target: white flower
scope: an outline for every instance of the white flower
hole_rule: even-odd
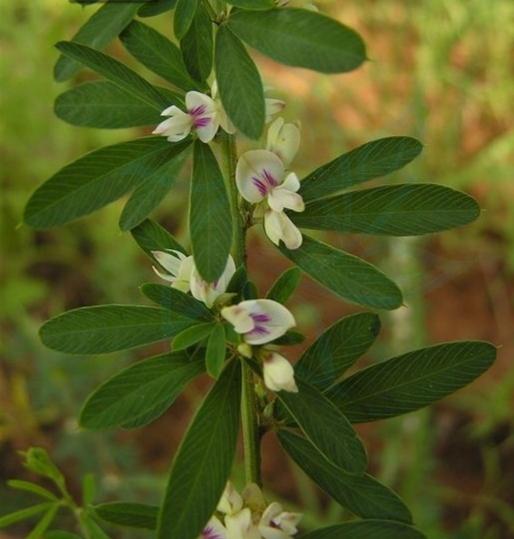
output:
[[[190,289],[191,274],[194,268],[193,256],[187,256],[179,251],[169,249],[168,251],[152,251],[152,254],[159,263],[168,273],[164,273],[160,271],[154,266],[153,268],[156,274],[163,279],[171,283],[172,287],[187,293]]]
[[[203,280],[194,265],[191,273],[190,286],[192,295],[197,299],[205,303],[207,307],[211,307],[219,296],[226,292],[228,285],[236,270],[235,264],[233,258],[229,255],[225,269],[220,277],[213,283],[209,283]]]
[[[167,252],[161,251],[153,251],[152,253],[161,266],[166,269],[168,273],[164,273],[153,267],[158,276],[171,283],[172,287],[180,290],[186,293],[190,291],[193,296],[198,300],[204,303],[210,308],[218,297],[225,293],[229,283],[236,270],[233,258],[229,255],[225,269],[223,273],[215,283],[208,283],[202,279],[194,264],[193,257],[174,250],[168,250]]]
[[[298,532],[297,525],[300,521],[303,515],[295,513],[284,512],[282,507],[279,503],[275,502],[270,504],[263,514],[258,527],[260,533],[264,539],[289,539]]]
[[[220,125],[227,133],[232,134],[236,133],[236,129],[226,112],[223,106],[220,98],[218,94],[218,88],[217,81],[214,81],[211,88],[212,97],[216,105],[217,115]],[[265,98],[265,122],[269,124],[272,120],[274,115],[282,111],[285,107],[285,102],[281,100],[272,98]]]
[[[250,203],[257,204],[266,200],[271,210],[266,212],[264,216],[264,224],[267,235],[277,246],[282,239],[288,249],[295,249],[301,246],[302,240],[301,233],[287,216],[283,212],[284,208],[299,212],[304,211],[305,205],[301,196],[297,192],[300,187],[300,182],[295,173],[291,172],[286,176],[284,164],[276,154],[268,150],[253,150],[245,153],[239,159],[236,169],[236,182],[241,196]]]
[[[228,481],[225,487],[225,489],[219,502],[218,501],[217,511],[229,515],[234,514],[238,512],[242,509],[243,505],[243,499],[237,491],[232,483]]]
[[[285,166],[287,166],[292,162],[298,151],[300,143],[300,131],[297,125],[292,123],[285,123],[284,119],[279,117],[269,126],[267,137],[267,150],[268,150],[274,153],[281,159]]]
[[[275,340],[283,335],[296,324],[294,317],[287,308],[275,301],[267,299],[261,299],[257,300],[247,300],[233,306],[223,308],[221,313],[224,318],[233,325],[236,332],[243,335],[244,339],[248,344],[255,345],[260,345]]]
[[[251,510],[247,507],[237,513],[232,515],[225,515],[225,524],[227,531],[227,539],[261,539],[261,536],[257,527],[253,522]]]
[[[274,392],[283,390],[290,392],[297,393],[298,391],[294,376],[294,369],[287,359],[275,352],[267,352],[263,357],[263,374],[265,386]]]
[[[286,105],[284,101],[279,99],[273,98],[265,98],[265,122],[269,124],[272,120],[274,115],[280,113],[284,109]]]
[[[214,515],[209,521],[200,535],[198,539],[229,539],[226,528],[222,524]]]
[[[215,136],[220,124],[217,104],[210,96],[194,91],[189,91],[186,95],[185,100],[187,112],[182,111],[181,109],[174,105],[167,108],[160,114],[163,116],[168,116],[169,118],[160,123],[153,132],[155,134],[166,136],[169,142],[177,142],[187,137],[192,130],[196,131],[199,139],[205,143],[210,142]]]

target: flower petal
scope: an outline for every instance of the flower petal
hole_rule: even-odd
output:
[[[182,111],[177,107],[171,107],[166,111],[169,111],[169,117],[158,125],[152,133],[155,134],[166,136],[170,142],[177,142],[187,137],[191,131],[192,123],[192,119],[189,114]]]
[[[226,307],[221,310],[221,315],[230,323],[234,326],[234,329],[237,333],[244,334],[252,330],[254,326],[254,322],[251,317],[249,311],[239,305],[235,305],[233,306]]]
[[[270,190],[282,182],[284,175],[284,166],[280,159],[273,153],[267,150],[254,150],[244,153],[239,159],[236,169],[236,181],[239,192],[244,199],[251,203],[258,203],[263,200]]]
[[[227,530],[214,515],[209,521],[202,532],[199,539],[228,539]]]
[[[290,164],[298,151],[300,143],[300,131],[297,125],[290,123],[285,123],[283,118],[278,117],[271,125],[268,131],[267,142],[267,149],[276,154],[283,162],[286,166]]]
[[[260,539],[259,531],[252,521],[252,515],[249,508],[245,508],[234,515],[227,515],[225,518],[225,523],[227,530],[228,539]]]
[[[282,390],[295,393],[299,392],[295,380],[293,367],[289,361],[278,353],[270,352],[265,358],[263,364],[263,375],[265,384],[271,391],[280,391]]]
[[[184,254],[177,251],[168,250],[170,251],[152,251],[152,254],[159,264],[165,269],[174,277],[178,275],[180,268],[182,260],[186,258]]]
[[[301,185],[298,177],[294,172],[290,172],[286,177],[284,181],[281,186],[291,191],[296,192],[299,190]]]
[[[226,514],[233,514],[238,512],[242,509],[243,505],[243,499],[237,491],[231,481],[228,481],[225,487],[224,491],[220,500],[217,507],[217,511]]]
[[[289,249],[293,250],[299,248],[302,244],[303,238],[299,230],[284,212],[277,212],[270,210],[264,215],[264,223],[265,231],[270,240],[277,245],[279,245],[280,240],[284,242],[285,246]]]
[[[285,108],[286,104],[283,100],[276,99],[272,98],[265,98],[265,111],[266,117],[265,119],[266,123],[270,123],[272,120],[274,115],[281,112]]]
[[[288,189],[281,185],[270,192],[268,196],[268,203],[271,209],[278,213],[286,209],[290,209],[297,212],[301,212],[305,210],[305,205],[303,199],[299,194]]]
[[[223,273],[215,283],[208,283],[202,279],[200,275],[193,264],[190,281],[191,285],[191,294],[197,299],[205,303],[207,307],[211,308],[216,299],[225,292],[231,279],[235,272],[235,264],[233,258],[229,255],[226,266]]]
[[[217,132],[219,127],[218,111],[218,107],[216,103],[210,96],[195,91],[191,91],[186,94],[186,106],[189,114],[192,120],[192,125],[195,129],[200,140],[205,143],[209,142],[213,139]]]
[[[241,302],[238,306],[244,308],[250,315],[254,322],[254,328],[243,336],[248,344],[257,345],[264,344],[272,341],[285,334],[287,330],[295,326],[296,322],[291,312],[285,307],[276,301],[266,299],[250,300]]]

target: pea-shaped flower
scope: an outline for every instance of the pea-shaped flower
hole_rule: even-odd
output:
[[[186,112],[174,105],[167,108],[160,114],[163,116],[168,116],[168,118],[159,124],[153,132],[155,134],[166,136],[169,142],[177,142],[187,137],[192,131],[196,132],[199,139],[205,143],[210,142],[216,134],[220,125],[218,108],[216,102],[209,96],[196,91],[188,91],[185,98]]]
[[[295,319],[289,310],[278,302],[267,299],[260,299],[256,300],[247,300],[235,305],[223,308],[221,314],[227,321],[233,325],[236,332],[243,335],[244,341],[251,345],[261,345],[272,341],[284,335],[288,330],[296,325]]]
[[[304,211],[305,207],[302,197],[297,192],[300,187],[300,182],[295,173],[291,172],[286,175],[284,164],[276,154],[268,150],[253,150],[245,153],[239,159],[236,169],[236,181],[238,189],[242,197],[249,202],[255,204],[266,202],[269,208],[264,215],[264,225],[266,233],[272,242],[278,245],[282,240],[288,249],[298,249],[302,243],[302,237],[300,232],[283,210],[288,209],[298,212]]]
[[[296,513],[284,512],[281,504],[273,501],[264,512],[260,520],[258,528],[263,539],[289,539],[298,532],[297,526],[303,515]]]
[[[300,144],[300,128],[294,123],[286,123],[282,117],[278,117],[269,127],[267,135],[267,149],[277,155],[286,167],[292,162],[298,151]]]
[[[298,390],[294,376],[294,369],[288,360],[280,354],[268,350],[263,356],[263,374],[264,382],[267,388],[275,392],[284,390],[284,391],[296,393]]]
[[[154,266],[153,268],[156,274],[161,278],[171,283],[172,287],[187,293],[190,289],[191,274],[194,268],[193,256],[187,256],[178,250],[170,250],[166,251],[152,251],[152,254],[161,266],[165,269],[167,273],[163,273]]]
[[[159,263],[168,273],[164,273],[153,267],[154,271],[163,279],[171,283],[171,286],[180,290],[186,293],[190,291],[195,298],[204,303],[210,308],[218,297],[225,293],[229,283],[236,270],[233,258],[229,255],[225,269],[221,276],[214,283],[208,283],[202,279],[194,264],[193,257],[185,255],[178,251],[171,250],[167,251],[152,251],[153,255]]]

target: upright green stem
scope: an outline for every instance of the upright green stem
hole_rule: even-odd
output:
[[[260,469],[261,465],[260,448],[260,437],[258,421],[256,397],[254,383],[254,373],[244,361],[242,367],[242,394],[241,409],[244,455],[244,463],[246,482],[261,484]],[[237,191],[235,179],[235,173],[237,161],[237,149],[234,135],[224,135],[223,148],[227,171],[227,187],[229,192],[233,225],[233,255],[237,266],[246,265],[246,237],[247,221]]]

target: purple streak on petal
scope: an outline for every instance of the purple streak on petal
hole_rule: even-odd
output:
[[[278,183],[271,173],[265,169],[263,171],[263,177],[270,187],[275,187],[279,184]]]
[[[254,314],[250,314],[250,317],[257,323],[266,323],[271,321],[271,317],[269,315],[262,313],[256,313]]]
[[[195,128],[200,128],[205,127],[211,122],[211,118],[206,116],[207,117],[195,117],[193,121],[193,124]]]
[[[198,105],[200,106],[192,107],[194,108],[188,110],[188,112],[191,116],[196,117],[202,116],[206,111],[206,105]]]
[[[271,332],[265,327],[260,325],[256,325],[249,333],[248,331],[248,335],[255,335],[262,336],[267,335]]]
[[[205,539],[223,539],[222,536],[217,533],[214,529],[210,527],[206,527],[203,531],[201,536]]]
[[[252,183],[256,186],[259,191],[262,197],[266,196],[268,190],[266,185],[259,179],[256,177],[252,177]]]

